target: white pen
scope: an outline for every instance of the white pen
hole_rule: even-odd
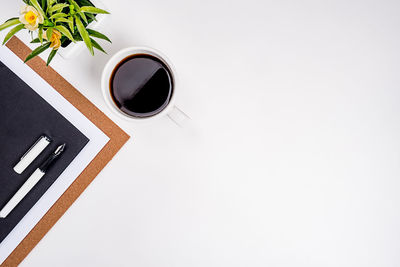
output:
[[[23,185],[0,211],[0,218],[6,218],[9,214],[22,200],[39,181],[45,174],[54,161],[57,159],[64,150],[65,144],[58,147],[41,165],[28,179]]]
[[[19,174],[20,174],[33,162],[46,147],[50,144],[51,140],[50,138],[44,135],[43,135],[35,142],[21,158],[14,168],[14,171]]]

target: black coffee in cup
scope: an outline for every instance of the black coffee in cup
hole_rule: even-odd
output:
[[[118,108],[123,112],[133,117],[144,118],[153,116],[161,112],[170,102],[173,92],[173,79],[170,71],[166,64],[156,57],[148,54],[135,54],[124,59],[114,68],[110,80],[110,90],[112,98]]]

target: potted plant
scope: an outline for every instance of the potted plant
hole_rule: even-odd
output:
[[[105,51],[94,38],[102,39],[111,42],[109,38],[103,34],[93,29],[88,28],[89,25],[97,21],[97,16],[103,14],[109,14],[108,12],[93,5],[91,1],[87,0],[23,0],[25,4],[20,11],[20,16],[8,20],[0,26],[0,31],[10,27],[12,27],[4,38],[3,45],[14,35],[21,30],[26,29],[31,33],[32,39],[31,43],[36,43],[40,45],[24,60],[26,62],[50,48],[51,50],[47,60],[47,66],[51,61],[60,49],[70,47],[75,43],[84,43],[93,56],[95,48],[105,53]],[[37,32],[37,37],[33,38],[33,32]]]

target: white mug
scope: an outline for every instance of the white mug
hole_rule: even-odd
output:
[[[101,79],[101,86],[104,99],[109,107],[115,114],[124,119],[131,121],[148,121],[157,119],[167,115],[172,120],[181,127],[188,118],[188,117],[185,113],[175,106],[175,101],[178,90],[178,83],[175,69],[167,57],[160,52],[154,49],[146,47],[129,47],[121,50],[111,57],[104,67]],[[157,58],[163,62],[168,67],[173,83],[172,94],[169,102],[163,110],[153,116],[147,117],[138,117],[132,116],[120,110],[113,100],[110,88],[110,80],[113,72],[116,66],[127,57],[133,56],[137,54],[146,54]]]

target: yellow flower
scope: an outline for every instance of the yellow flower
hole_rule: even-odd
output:
[[[50,41],[51,43],[50,47],[54,49],[52,50],[58,50],[61,45],[61,40],[60,42],[61,36],[62,36],[60,32],[54,29],[53,29],[51,38],[50,39],[50,40],[47,39],[47,35],[46,33],[47,31],[43,33],[43,38],[46,40]]]
[[[44,19],[42,15],[32,6],[26,5],[25,5],[21,7],[19,19],[21,23],[23,23],[28,30],[33,31],[37,29],[39,24],[43,23]]]

